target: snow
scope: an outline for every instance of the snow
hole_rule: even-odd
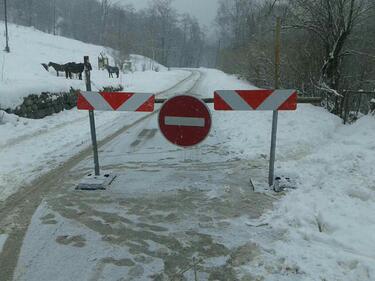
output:
[[[62,225],[60,216],[56,213],[52,212],[46,212],[45,203],[42,203],[34,215],[43,221],[35,236],[26,238],[24,242],[25,250],[38,261],[37,266],[39,268],[49,267],[51,271],[37,270],[34,273],[35,280],[64,280],[66,275],[70,276],[71,280],[80,280],[82,276],[86,276],[85,280],[93,280],[95,274],[95,270],[92,271],[90,267],[85,266],[96,259],[99,254],[97,248],[106,242],[101,241],[101,237],[93,231],[86,230],[83,236],[82,231],[78,230],[73,223],[66,222]],[[23,280],[28,273],[26,270],[29,265],[25,264],[23,268],[19,269],[16,280]],[[49,222],[53,224],[57,221],[56,226],[58,229],[64,227],[63,231],[55,232],[50,232],[51,228]],[[51,260],[49,258],[52,253],[59,253],[60,259]],[[46,253],[35,252],[35,249],[41,247],[48,249]],[[123,257],[122,254],[111,249],[106,250],[114,256],[116,254]],[[88,250],[87,240],[94,243]],[[55,238],[46,240],[44,236],[48,232],[48,236]],[[80,267],[76,266],[77,258],[80,262]],[[62,267],[61,264],[66,264],[67,267]],[[64,272],[68,268],[70,273]],[[126,274],[126,271],[121,273]]]
[[[136,215],[134,207],[130,208],[131,198],[140,198],[145,205],[154,204],[170,193],[187,192],[201,192],[201,196],[195,195],[206,203],[198,207],[195,215],[185,208],[180,212],[172,207],[174,215],[185,217],[181,220],[157,225],[168,229],[167,236],[175,236],[183,243],[192,243],[184,232],[195,230],[203,233],[232,251],[242,246],[249,249],[247,262],[234,265],[239,276],[251,276],[255,279],[271,281],[296,280],[324,280],[363,281],[375,279],[374,247],[375,217],[374,153],[375,123],[374,117],[368,116],[351,125],[343,125],[340,119],[321,108],[309,105],[299,105],[297,112],[280,112],[276,169],[277,175],[289,175],[295,180],[297,189],[284,191],[283,196],[267,193],[278,199],[272,208],[259,219],[243,210],[238,218],[230,216],[218,220],[217,214],[221,212],[220,205],[237,193],[248,194],[244,185],[249,176],[256,178],[264,191],[266,183],[272,112],[213,112],[213,129],[205,144],[190,150],[178,149],[164,140],[159,132],[149,140],[144,132],[157,131],[157,123],[155,118],[114,140],[100,153],[103,167],[118,167],[119,172],[124,165],[126,172],[119,175],[118,181],[106,194],[103,203],[90,206],[100,212],[123,217],[131,221],[130,225],[137,225],[139,221],[151,223],[151,218]],[[65,219],[54,213],[59,226],[43,225],[41,229],[40,217],[53,212],[53,199],[39,207],[27,235],[16,275],[21,280],[43,280],[59,268],[67,266],[71,269],[69,274],[62,276],[60,280],[72,278],[90,278],[96,274],[107,281],[129,274],[126,268],[96,262],[106,257],[135,259],[128,247],[110,246],[103,242],[91,228],[75,224],[74,219]],[[253,86],[216,70],[200,69],[204,78],[194,93],[203,97],[212,96],[213,90],[222,89],[245,89]],[[77,259],[72,258],[79,252],[63,248],[55,243],[57,229],[61,232],[63,227],[65,235],[85,237],[86,246],[80,249]],[[163,270],[162,260],[155,258],[150,265],[145,266],[145,277]],[[206,266],[221,266],[228,261],[228,255],[207,258]],[[167,252],[171,249],[147,239],[148,251]],[[198,215],[209,216],[212,212],[216,215],[208,225],[224,225],[218,229],[207,227]],[[78,171],[91,170],[91,157],[77,167]],[[58,266],[44,266],[49,257],[58,260]],[[212,210],[207,205],[213,200],[222,200]],[[79,260],[80,268],[85,268],[84,272],[80,272],[73,262]],[[44,277],[31,268],[43,268]],[[34,258],[41,248],[46,255]],[[152,177],[152,182],[143,179],[148,172]],[[39,247],[35,241],[41,241],[53,235]],[[114,229],[122,230],[121,224],[113,224]],[[78,211],[90,201],[76,206]],[[97,223],[104,219],[99,216],[94,216]],[[165,212],[160,211],[160,216],[168,216]],[[200,280],[208,277],[200,273]],[[127,205],[121,205],[121,200],[126,200]],[[91,256],[89,260],[80,257]]]
[[[325,142],[302,159],[286,159],[281,163],[283,171],[292,171],[300,176],[297,190],[289,193],[276,204],[274,211],[265,216],[264,220],[277,232],[284,233],[278,240],[264,246],[275,251],[278,258],[283,258],[290,268],[299,268],[301,276],[292,279],[285,272],[276,275],[272,280],[375,280],[374,252],[375,238],[375,196],[374,141],[375,121],[373,117],[368,116],[349,126],[339,126],[328,135]]]
[[[233,90],[233,87],[238,90],[246,90],[255,89],[257,88],[246,81],[240,80],[234,75],[229,75],[219,70],[214,69],[210,69],[200,68],[205,78],[204,82],[199,87],[200,91],[204,97],[212,97],[214,91],[219,90]]]
[[[132,63],[132,71],[136,71],[151,70],[153,69],[159,71],[166,71],[169,69],[164,66],[156,62],[149,58],[145,58],[144,56],[136,55],[132,54],[134,55],[130,55],[130,60]]]
[[[51,66],[48,73],[42,66],[42,62],[48,64],[50,61],[61,64],[69,62],[82,62],[85,55],[89,55],[93,70],[91,76],[94,85],[93,90],[99,90],[106,86],[114,86],[123,85],[129,90],[135,89],[132,85],[136,85],[140,78],[143,79],[143,74],[137,72],[134,74],[129,73],[125,74],[121,73],[119,78],[108,78],[108,74],[106,70],[98,70],[97,59],[101,52],[105,52],[109,60],[110,65],[114,65],[114,60],[111,56],[114,52],[114,50],[100,46],[85,43],[75,40],[44,33],[33,28],[9,24],[9,33],[11,53],[0,52],[0,108],[4,109],[9,108],[14,108],[23,102],[23,97],[33,94],[39,94],[42,92],[67,92],[72,87],[75,89],[85,89],[85,85],[83,81],[75,79],[71,80],[65,79],[65,73],[60,73],[61,77],[57,77],[54,69]],[[165,67],[147,58],[137,55],[131,55],[130,59],[133,64],[133,71],[142,71],[144,63],[148,82],[150,78],[160,80],[161,83],[165,83],[170,77]],[[150,64],[159,68],[159,74],[150,70]],[[137,90],[149,89],[153,89],[155,83],[139,89]],[[0,20],[0,34],[3,34],[4,24]],[[4,45],[4,37],[0,35],[0,46]],[[27,48],[24,46],[27,41]]]
[[[288,191],[275,205],[273,209],[260,219],[251,223],[257,225],[268,225],[267,230],[278,238],[268,239],[259,236],[253,240],[263,246],[263,256],[256,259],[254,263],[246,267],[245,272],[258,272],[258,276],[267,276],[264,280],[341,280],[346,281],[361,280],[375,280],[375,169],[374,165],[375,161],[375,117],[366,115],[353,125],[343,125],[340,119],[321,108],[309,105],[299,105],[297,112],[280,112],[277,150],[276,175],[289,175],[297,182],[297,190]],[[256,112],[250,114],[235,112],[222,113],[214,112],[214,119],[216,124],[215,133],[220,134],[223,140],[227,138],[223,143],[234,154],[247,159],[255,159],[268,156],[269,150],[272,113]],[[226,80],[233,87],[240,89],[244,85],[241,81],[236,83],[230,78],[225,79],[218,71],[217,79],[213,78],[220,87],[226,87]],[[323,231],[319,231],[319,224]]]

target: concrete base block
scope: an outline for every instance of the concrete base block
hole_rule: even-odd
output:
[[[116,178],[116,174],[107,173],[103,173],[103,174],[99,176],[95,176],[94,174],[90,174],[88,175],[83,179],[81,181],[76,188],[76,190],[86,190],[90,191],[101,190],[106,190]]]
[[[267,193],[270,191],[272,191],[272,187],[270,187],[268,183],[266,178],[253,177],[251,178],[250,179],[250,187],[252,190],[253,191],[257,193]]]

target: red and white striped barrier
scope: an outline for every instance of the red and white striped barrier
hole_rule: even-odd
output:
[[[214,106],[215,110],[241,111],[268,110],[276,111],[281,110],[297,110],[297,91],[293,90],[219,90],[215,91],[214,98]]]
[[[144,112],[153,112],[154,110],[155,95],[146,93],[135,93],[113,92],[83,92],[83,91],[78,94],[77,108],[80,110],[89,110],[112,111],[121,111]]]

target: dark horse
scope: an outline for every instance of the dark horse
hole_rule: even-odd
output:
[[[59,76],[59,72],[65,72],[65,65],[58,64],[53,62],[49,62],[48,65],[48,67],[53,67],[57,73],[57,76]]]
[[[49,71],[49,68],[47,64],[43,63],[41,63],[41,64],[46,71]]]
[[[112,77],[113,79],[113,74],[114,72],[117,76],[118,79],[119,77],[119,68],[117,67],[115,67],[107,65],[106,68],[108,72],[109,76],[110,79]]]
[[[65,63],[65,68],[66,78],[68,78],[72,79],[73,77],[73,73],[78,74],[80,80],[82,80],[82,74],[84,70],[84,64],[82,63],[78,63],[70,62],[66,64]]]

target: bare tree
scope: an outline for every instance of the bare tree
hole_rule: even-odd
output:
[[[131,53],[144,55],[171,66],[194,66],[198,64],[204,38],[200,25],[196,19],[190,18],[185,27],[179,20],[179,15],[172,6],[172,0],[152,0],[147,9],[137,11],[132,6],[124,5],[118,0],[13,0],[9,2],[9,17],[13,23],[24,25],[32,25],[36,28],[46,32],[54,32],[60,35],[91,43],[104,45],[121,51],[121,60],[125,60]],[[4,14],[3,5],[0,5],[0,20]],[[190,57],[187,60],[185,54]]]
[[[172,30],[177,21],[177,13],[172,6],[173,0],[153,0],[149,9],[149,13],[152,19],[152,28],[159,30],[154,34],[158,37],[157,39],[160,43],[159,47],[160,51],[159,56],[162,64],[167,65],[169,55],[171,51]]]
[[[101,26],[100,39],[100,43],[104,45],[105,45],[106,34],[107,20],[111,4],[110,0],[101,0]]]
[[[334,92],[339,89],[340,77],[340,70],[343,60],[346,55],[345,46],[355,27],[366,17],[368,12],[374,7],[370,1],[366,0],[291,0],[291,17],[293,20],[292,26],[298,28],[304,29],[314,34],[323,44],[325,52],[325,56],[321,72],[321,87],[325,87]]]
[[[327,98],[325,103],[330,111],[340,115],[344,104],[343,91],[349,87],[359,87],[371,90],[375,88],[375,81],[372,77],[375,73],[375,51],[374,44],[375,0],[265,0],[261,1],[221,0],[217,16],[217,23],[222,44],[219,57],[219,66],[228,72],[237,73],[261,87],[268,87],[272,86],[273,60],[273,35],[275,16],[281,17],[283,22],[281,78],[281,83],[283,87],[297,88],[304,94],[313,96],[322,95]],[[247,21],[238,20],[239,15]]]

